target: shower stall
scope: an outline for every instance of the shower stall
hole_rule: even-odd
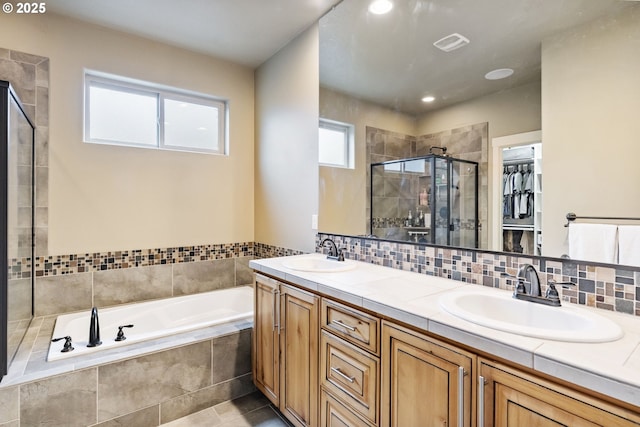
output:
[[[376,163],[371,165],[371,234],[380,238],[430,244],[474,248],[478,248],[478,163],[446,156],[432,154],[427,156]]]
[[[10,364],[28,328],[33,316],[34,203],[35,187],[34,183],[35,135],[35,128],[24,109],[16,93],[9,82],[0,80],[0,165],[2,172],[0,176],[0,198],[2,202],[0,209],[0,379],[7,373]]]

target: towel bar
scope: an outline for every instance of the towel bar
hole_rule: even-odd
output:
[[[566,215],[567,223],[563,227],[568,227],[572,221],[574,221],[577,219],[594,219],[611,220],[640,221],[640,218],[634,217],[606,217],[586,216],[582,216],[578,217],[576,214],[571,212]]]

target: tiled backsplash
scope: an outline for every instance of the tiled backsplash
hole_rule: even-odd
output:
[[[250,283],[251,271],[248,266],[248,259],[296,255],[304,252],[256,242],[243,242],[182,247],[40,257],[36,259],[36,311],[38,315],[53,314],[90,308],[96,298],[104,298],[100,302],[122,303],[204,291],[214,288]],[[316,246],[323,238],[330,237],[344,250],[346,258],[424,274],[437,276],[479,285],[508,289],[512,288],[514,280],[502,274],[516,275],[520,264],[531,263],[540,273],[542,292],[546,290],[547,279],[576,283],[576,288],[559,289],[564,301],[640,316],[640,269],[540,257],[534,258],[485,251],[426,246],[357,237],[319,233],[316,237]],[[28,277],[29,259],[14,259],[9,266],[11,279]],[[113,295],[104,295],[103,289],[114,291]],[[170,271],[164,271],[170,265],[176,266]],[[111,301],[115,295],[123,301]],[[62,293],[65,298],[52,298]]]
[[[520,255],[507,255],[503,253],[418,245],[357,237],[319,233],[316,238],[317,245],[326,237],[332,238],[338,246],[343,249],[346,258],[408,271],[452,279],[474,284],[511,290],[514,280],[502,274],[516,275],[520,265],[527,263],[534,265],[540,274],[542,292],[546,292],[547,280],[551,278],[557,281],[572,282],[577,286],[559,290],[564,301],[640,316],[640,269],[630,267],[601,265],[585,262],[539,257],[533,258]]]

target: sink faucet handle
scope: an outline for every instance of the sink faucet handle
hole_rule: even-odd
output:
[[[567,288],[571,286],[576,286],[576,284],[572,282],[568,281],[569,282],[560,282],[556,281],[552,278],[551,278],[547,280],[548,285],[560,285],[564,288]]]
[[[546,297],[552,299],[559,299],[559,294],[557,290],[556,285],[560,285],[564,288],[568,288],[570,286],[576,286],[574,283],[570,282],[557,282],[552,278],[547,281],[547,286]]]
[[[504,271],[501,275],[501,276],[510,278],[515,280],[516,282],[514,285],[514,294],[525,293],[526,293],[525,283],[529,283],[524,277],[520,276],[515,276],[505,272]]]

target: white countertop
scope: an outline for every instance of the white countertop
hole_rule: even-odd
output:
[[[283,266],[283,260],[304,257],[319,257],[319,253],[288,257],[269,258],[250,261],[250,268],[280,279],[405,323],[535,370],[640,407],[640,317],[582,306],[572,305],[580,309],[593,311],[619,324],[624,331],[624,336],[616,341],[604,343],[573,343],[533,338],[492,329],[469,322],[449,314],[439,306],[438,299],[445,292],[480,292],[510,294],[508,291],[354,261],[347,261],[358,265],[354,270],[326,273],[296,271]]]

